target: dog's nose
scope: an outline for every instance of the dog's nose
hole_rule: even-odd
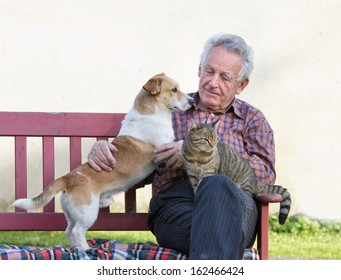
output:
[[[188,103],[192,106],[193,104],[194,106],[194,98],[190,97],[192,96],[187,96]]]

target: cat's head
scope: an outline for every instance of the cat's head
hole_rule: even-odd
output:
[[[187,136],[187,140],[191,143],[193,149],[199,151],[208,152],[215,148],[219,140],[219,138],[217,132],[220,120],[215,121],[209,124],[205,123],[206,124],[200,124],[193,119],[192,120],[192,126]]]

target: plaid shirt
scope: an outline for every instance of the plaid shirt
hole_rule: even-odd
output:
[[[221,141],[238,151],[251,165],[257,178],[265,184],[274,184],[276,175],[275,170],[275,151],[273,131],[262,112],[244,101],[235,98],[230,107],[224,112],[206,112],[196,107],[195,105],[191,108],[184,112],[177,111],[173,113],[173,127],[176,141],[183,140],[190,128],[192,118],[201,123],[205,122],[210,123],[219,118],[221,120],[219,125],[218,132]],[[159,166],[156,171],[153,183],[153,193],[155,194],[166,190],[179,180],[183,180],[187,178],[184,169],[167,169],[163,166]],[[189,94],[194,97],[196,105],[198,100],[198,93]]]

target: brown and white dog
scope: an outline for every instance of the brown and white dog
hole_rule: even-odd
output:
[[[43,207],[58,193],[62,190],[61,203],[68,225],[66,231],[70,246],[79,245],[85,249],[89,248],[86,239],[86,232],[96,221],[100,207],[106,207],[113,203],[112,195],[127,190],[144,179],[153,172],[156,166],[153,162],[154,154],[154,147],[174,141],[171,114],[173,110],[187,110],[193,103],[192,98],[181,92],[178,83],[168,77],[163,73],[151,78],[143,87],[135,99],[134,104],[123,120],[119,135],[111,142],[116,146],[117,150],[114,155],[116,162],[116,166],[112,172],[96,172],[86,163],[79,166],[67,174],[55,180],[47,186],[43,193],[32,199],[17,199],[12,206],[28,209]]]

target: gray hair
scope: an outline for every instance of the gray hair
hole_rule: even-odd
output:
[[[217,46],[223,46],[226,50],[234,53],[240,55],[243,59],[243,64],[238,74],[237,79],[240,83],[245,79],[249,78],[254,66],[253,59],[253,51],[251,47],[247,45],[243,38],[239,36],[231,34],[225,33],[220,33],[215,35],[214,35],[207,40],[204,46],[203,51],[200,58],[200,64],[203,66],[211,49]]]

